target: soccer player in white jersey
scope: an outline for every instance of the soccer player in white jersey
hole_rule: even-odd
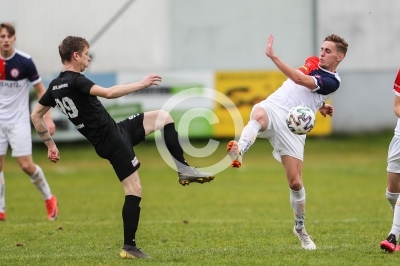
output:
[[[400,192],[400,69],[395,80],[393,91],[395,95],[394,106],[394,114],[398,117],[397,124],[394,131],[394,135],[389,146],[388,152],[387,173],[387,182],[386,197],[389,202],[394,213],[392,228],[391,229],[386,240],[383,240],[380,244],[381,249],[391,252],[396,251],[400,251],[400,245],[396,247],[397,243],[399,239],[400,231],[400,198],[399,200]]]
[[[254,142],[257,137],[268,139],[273,147],[273,155],[276,160],[280,161],[283,165],[290,190],[290,201],[294,214],[295,224],[293,231],[300,241],[303,248],[307,250],[314,250],[316,246],[307,233],[304,226],[306,194],[302,181],[302,170],[305,139],[305,135],[296,135],[290,132],[285,121],[286,115],[291,108],[299,105],[310,107],[315,113],[318,109],[325,118],[326,115],[333,116],[333,106],[325,103],[339,87],[340,81],[336,68],[346,55],[348,45],[346,41],[339,36],[333,34],[326,37],[322,44],[319,58],[313,56],[308,58],[303,66],[297,70],[284,63],[273,51],[274,36],[270,34],[266,48],[266,54],[273,62],[288,78],[281,87],[264,100],[253,107],[248,124],[244,128],[238,142],[231,140],[226,148],[232,160],[232,166],[238,168],[242,165],[242,157]]]
[[[55,220],[58,214],[58,210],[56,197],[52,193],[41,168],[33,162],[32,155],[32,147],[29,104],[29,95],[30,83],[34,86],[39,99],[45,92],[45,88],[30,56],[14,48],[14,42],[16,41],[15,28],[8,22],[0,23],[0,221],[6,220],[5,207],[5,185],[3,169],[4,161],[9,143],[12,150],[12,157],[16,157],[20,167],[26,174],[30,176],[32,182],[40,192],[44,198],[47,211],[47,216],[49,220]],[[51,118],[50,114],[46,115],[46,124],[49,131],[53,134],[55,130],[55,125]]]

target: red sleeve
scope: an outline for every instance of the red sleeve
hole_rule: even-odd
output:
[[[400,70],[399,70],[396,78],[394,84],[394,90],[398,93],[400,93]]]
[[[312,71],[316,69],[318,69],[319,65],[319,58],[315,56],[311,56],[307,58],[304,64],[304,65],[297,69],[299,70],[305,74],[307,75]]]

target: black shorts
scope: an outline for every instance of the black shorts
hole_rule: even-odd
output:
[[[96,152],[103,158],[108,159],[121,182],[123,180],[139,169],[140,163],[135,154],[133,148],[136,145],[145,140],[145,131],[143,125],[144,114],[140,113],[129,117],[121,122],[117,123],[118,129],[112,135],[114,136],[109,136],[107,143],[107,148]]]

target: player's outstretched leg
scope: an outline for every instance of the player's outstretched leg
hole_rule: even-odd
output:
[[[238,143],[235,141],[233,140],[228,143],[227,148],[228,155],[230,156],[232,163],[231,162],[232,167],[236,168],[240,168],[242,164],[242,161],[243,153],[239,147]]]
[[[166,125],[161,131],[165,144],[173,159],[177,167],[178,171],[178,180],[180,184],[184,186],[189,184],[193,182],[200,183],[210,182],[215,178],[214,174],[201,172],[196,167],[190,167],[185,159],[183,154],[183,150],[179,141],[178,133],[175,129],[174,123],[170,123]]]
[[[120,253],[120,258],[123,259],[129,259],[142,258],[146,258],[148,257],[145,253],[135,246],[124,245]]]
[[[193,182],[200,183],[210,182],[215,178],[214,174],[202,172],[197,169],[198,168],[187,166],[183,166],[178,172],[178,179],[180,184],[184,186],[189,184]]]
[[[296,236],[297,236],[301,243],[303,249],[310,250],[314,250],[316,249],[316,245],[315,244],[311,239],[307,232],[306,233],[305,227],[301,227],[303,228],[299,230],[298,231],[294,225],[293,232]]]
[[[380,248],[388,252],[392,252],[396,250],[397,252],[396,243],[396,239],[394,234],[389,234],[389,236],[384,240],[380,243]]]

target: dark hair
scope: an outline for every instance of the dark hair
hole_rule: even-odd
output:
[[[81,55],[86,46],[88,49],[90,46],[88,42],[85,38],[73,36],[67,36],[62,42],[59,46],[59,52],[61,59],[62,63],[69,62],[71,62],[72,56],[74,52],[78,52]]]
[[[336,48],[337,50],[345,55],[346,55],[348,47],[348,43],[341,37],[337,35],[333,34],[332,34],[328,36],[327,36],[324,41],[330,41],[335,43],[336,44]]]
[[[0,25],[0,30],[4,28],[5,28],[10,35],[13,36],[15,35],[15,29],[13,25],[11,23],[7,22],[2,22]]]

